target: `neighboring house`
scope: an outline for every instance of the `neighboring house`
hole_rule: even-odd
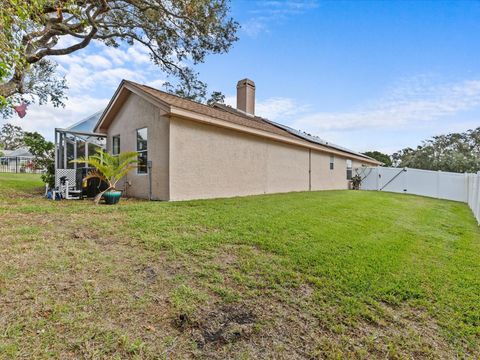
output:
[[[2,156],[0,156],[0,172],[19,173],[19,172],[26,173],[41,173],[44,169],[36,169],[33,164],[34,156],[29,152],[27,148],[20,148],[15,150],[1,150]]]
[[[11,150],[1,150],[3,154],[4,157],[20,157],[33,158],[33,156],[29,151],[27,148],[17,148],[19,149]]]
[[[143,85],[123,80],[94,128],[95,133],[105,134],[107,138],[107,150],[114,154],[127,151],[138,151],[138,169],[129,173],[122,186],[128,196],[158,200],[178,200],[225,197],[284,192],[335,189],[347,189],[352,167],[379,165],[377,161],[363,155],[254,115],[255,103],[255,86],[252,80],[245,79],[237,83],[237,109],[218,104],[207,106]]]

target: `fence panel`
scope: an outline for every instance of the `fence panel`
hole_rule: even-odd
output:
[[[438,172],[434,171],[427,171],[416,169],[409,169],[404,173],[407,178],[408,176],[408,186],[407,193],[431,197],[439,197],[438,178]]]
[[[480,171],[476,174],[468,174],[425,170],[406,168],[389,168],[385,167],[369,168],[357,168],[356,171],[362,178],[361,189],[413,194],[450,200],[466,202],[472,210],[476,219],[480,224]]]
[[[379,167],[379,190],[397,192],[404,192],[406,184],[405,183],[406,179],[403,173],[405,169],[399,168],[393,168]]]

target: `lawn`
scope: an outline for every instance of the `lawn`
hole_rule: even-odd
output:
[[[401,194],[353,191],[310,192],[171,203],[123,200],[119,206],[95,206],[89,201],[48,201],[41,197],[42,184],[35,175],[0,174],[0,358],[174,359],[183,358],[225,359],[273,358],[278,359],[333,358],[480,358],[480,230],[466,204]]]

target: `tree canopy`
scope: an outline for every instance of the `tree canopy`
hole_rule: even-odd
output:
[[[1,127],[0,132],[0,149],[7,150],[16,150],[24,145],[24,133],[21,127],[6,123]]]
[[[392,158],[395,165],[401,167],[407,167],[431,170],[436,170],[456,172],[475,172],[480,171],[480,126],[478,128],[461,133],[454,133],[443,135],[435,136],[425,141],[415,149],[411,148],[405,148],[393,154]]]
[[[3,111],[11,111],[10,105],[20,101],[44,103],[48,101],[57,107],[64,104],[66,85],[65,79],[56,75],[56,63],[52,61],[52,57],[70,54],[86,47],[93,41],[99,41],[108,46],[117,47],[124,43],[131,45],[137,42],[149,50],[151,59],[162,71],[178,80],[178,84],[172,91],[194,97],[206,89],[191,66],[204,61],[206,55],[227,52],[236,38],[237,23],[230,17],[228,0],[198,0],[194,1],[174,0],[3,0],[0,9],[0,99]],[[61,38],[68,38],[75,41],[60,42]]]
[[[55,162],[54,158],[55,154],[55,147],[54,143],[46,140],[42,135],[37,132],[25,132],[24,135],[23,141],[25,145],[28,149],[30,153],[34,156],[34,164],[36,168],[42,169],[46,170],[41,177],[43,181],[51,187],[53,187],[55,182]]]
[[[387,154],[382,153],[378,151],[366,151],[368,152],[364,152],[363,154],[379,161],[383,163],[383,166],[390,167],[388,166],[392,166],[392,161],[389,155]]]

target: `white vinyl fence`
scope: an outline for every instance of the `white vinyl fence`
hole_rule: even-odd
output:
[[[476,174],[444,172],[407,168],[375,167],[362,167],[355,170],[362,177],[361,190],[373,190],[412,194],[464,202],[468,204],[477,220],[480,224],[480,171]]]
[[[480,171],[476,174],[467,174],[467,202],[469,206],[472,210],[477,220],[480,225]]]

